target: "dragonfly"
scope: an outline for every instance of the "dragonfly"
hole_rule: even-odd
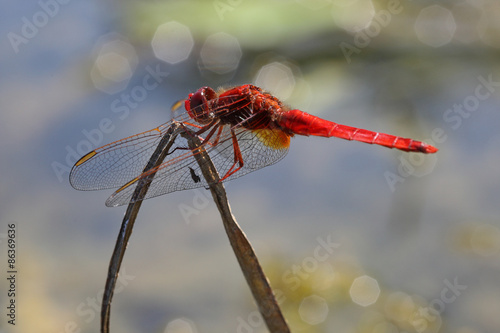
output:
[[[209,186],[203,177],[199,177],[202,173],[201,168],[196,161],[196,154],[200,153],[200,149],[190,149],[185,137],[177,135],[164,161],[149,171],[143,168],[173,123],[180,124],[199,139],[203,148],[208,154],[219,173],[221,182],[228,181],[273,164],[280,160],[287,154],[291,138],[296,135],[307,136],[333,137],[373,144],[404,151],[428,154],[436,153],[438,149],[431,145],[420,141],[344,125],[329,121],[299,110],[290,108],[273,95],[254,85],[246,84],[226,89],[221,87],[218,91],[206,86],[199,89],[174,105],[173,110],[178,109],[184,104],[185,111],[158,127],[105,145],[90,152],[77,161],[70,173],[70,183],[77,190],[87,190],[118,189],[106,200],[106,205],[112,207],[130,203],[136,186],[145,178],[152,179],[147,193],[140,200],[148,199],[171,192]]]

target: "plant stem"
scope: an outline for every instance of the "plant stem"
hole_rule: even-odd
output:
[[[180,135],[188,140],[188,146],[192,150],[197,161],[208,184],[214,200],[221,215],[222,220],[231,245],[256,302],[270,332],[275,333],[286,333],[290,331],[280,309],[273,292],[252,247],[244,233],[237,223],[231,211],[223,184],[219,181],[220,177],[208,154],[206,152],[198,137],[187,130]]]
[[[113,253],[110,261],[103,299],[101,307],[101,333],[110,333],[109,327],[111,303],[119,271],[132,230],[143,199],[147,192],[155,174],[153,173],[142,179],[138,180],[136,188],[133,194],[122,222]],[[174,123],[165,134],[161,140],[143,171],[146,172],[160,165],[167,155],[170,148],[175,141],[176,136],[179,134],[180,125]]]

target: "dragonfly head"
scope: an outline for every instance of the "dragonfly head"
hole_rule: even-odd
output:
[[[215,99],[217,95],[213,89],[207,86],[200,88],[197,92],[189,94],[188,98],[185,102],[185,107],[188,112],[189,116],[196,121],[201,124],[208,124],[212,120],[213,116],[211,110],[209,101]]]

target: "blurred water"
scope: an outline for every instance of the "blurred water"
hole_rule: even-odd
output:
[[[71,189],[67,178],[70,167],[86,150],[154,127],[170,119],[170,105],[200,87],[257,82],[293,106],[343,124],[434,142],[441,151],[425,158],[356,142],[319,138],[293,137],[289,154],[282,162],[226,184],[233,211],[272,276],[271,283],[287,293],[288,319],[298,331],[316,332],[390,330],[413,332],[494,332],[499,330],[500,291],[498,284],[500,246],[498,152],[500,66],[498,60],[499,27],[494,18],[500,9],[495,1],[442,2],[438,5],[402,2],[393,7],[384,1],[180,2],[70,2],[2,3],[1,8],[0,79],[0,151],[2,155],[0,186],[0,247],[5,254],[7,223],[17,223],[19,273],[18,326],[1,321],[0,331],[94,332],[98,329],[97,305],[124,208],[104,208],[104,202],[112,191],[80,192]],[[207,331],[242,332],[245,323],[255,332],[265,331],[260,322],[251,321],[254,307],[215,210],[204,190],[180,192],[145,201],[125,258],[122,291],[116,293],[112,309],[112,329],[117,332],[184,332]],[[312,257],[319,238],[328,236],[339,245],[326,260],[335,274],[313,269],[298,290],[293,291],[282,273]],[[351,302],[348,288],[355,278],[365,274],[377,280],[382,292],[375,303],[364,308]],[[417,306],[397,315],[389,310],[397,292],[405,293],[424,310],[429,303],[440,313],[436,320],[420,317]],[[300,302],[313,294],[326,299],[330,311],[320,323],[307,324],[308,307]],[[157,41],[168,57],[160,59],[151,44],[157,26],[172,21],[178,22]],[[145,76],[161,72],[153,89],[144,89]],[[323,282],[335,275],[328,288],[313,287],[313,276]],[[186,205],[200,213],[187,218],[181,212]],[[466,289],[448,291],[455,280]],[[8,286],[1,284],[3,310]],[[227,43],[216,40],[229,35]],[[192,47],[184,31],[190,32]],[[363,24],[373,30],[361,30]]]

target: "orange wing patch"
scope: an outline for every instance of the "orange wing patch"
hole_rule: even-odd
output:
[[[125,184],[117,190],[116,191],[115,193],[118,193],[122,191],[131,185],[139,180],[139,178],[137,177],[133,179]]]
[[[284,132],[280,130],[276,129],[272,130],[268,129],[258,129],[253,131],[263,144],[271,148],[276,149],[284,149],[289,147],[290,143],[290,136]]]
[[[84,156],[79,160],[76,162],[74,167],[78,166],[84,163],[88,160],[90,159],[97,154],[95,150],[90,152]]]

